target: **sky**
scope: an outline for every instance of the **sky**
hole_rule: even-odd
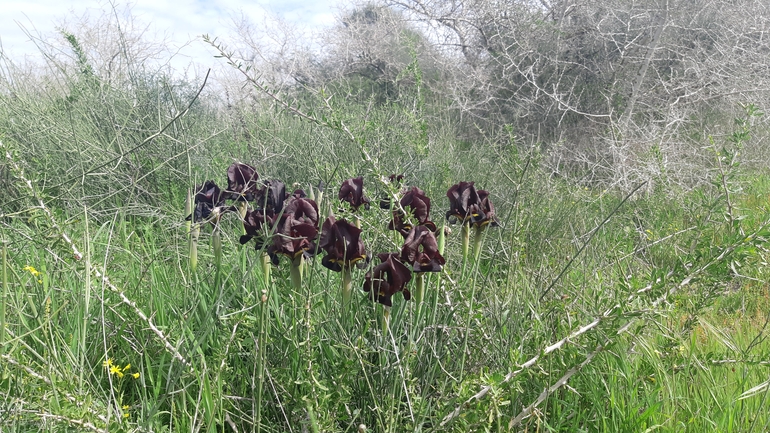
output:
[[[4,53],[13,60],[26,57],[33,59],[39,56],[39,51],[22,28],[34,34],[51,35],[65,23],[75,23],[78,17],[87,16],[95,18],[112,9],[114,3],[119,11],[130,5],[133,16],[148,27],[147,34],[158,38],[166,37],[173,47],[181,47],[179,58],[175,59],[179,67],[191,60],[204,68],[217,61],[213,56],[212,49],[201,42],[198,36],[205,34],[227,40],[227,35],[232,33],[232,17],[242,13],[257,24],[272,12],[290,24],[304,29],[319,30],[333,25],[341,0],[181,0],[174,1],[160,0],[133,0],[129,2],[98,0],[2,0],[0,8],[0,42]],[[77,34],[77,29],[65,24],[68,31]]]

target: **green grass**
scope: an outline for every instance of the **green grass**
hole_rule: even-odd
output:
[[[537,147],[517,147],[512,137],[492,134],[480,144],[464,140],[436,101],[426,103],[415,89],[384,105],[346,96],[344,82],[334,89],[333,106],[325,106],[321,94],[307,93],[302,101],[316,110],[303,120],[287,107],[260,102],[223,115],[205,92],[186,117],[175,116],[192,101],[198,85],[148,79],[137,86],[84,83],[77,74],[63,77],[62,93],[6,86],[0,116],[2,144],[0,221],[4,255],[0,344],[0,431],[261,431],[377,431],[766,431],[770,426],[766,392],[744,398],[744,393],[770,377],[767,315],[770,307],[767,270],[769,175],[714,156],[713,184],[687,190],[659,188],[627,198],[625,192],[551,176]],[[234,160],[254,163],[263,178],[278,178],[305,188],[323,180],[328,207],[339,217],[350,217],[335,198],[341,179],[362,174],[374,204],[388,190],[381,177],[400,172],[432,198],[432,218],[439,224],[447,208],[446,189],[466,179],[491,192],[502,227],[487,229],[477,260],[463,261],[460,226],[450,226],[444,271],[429,276],[422,306],[396,295],[387,330],[383,325],[383,309],[361,292],[365,270],[353,270],[354,296],[350,307],[343,307],[340,276],[310,260],[302,286],[294,287],[286,260],[265,277],[260,252],[238,242],[243,227],[232,213],[222,220],[223,262],[216,266],[209,226],[201,231],[197,270],[191,270],[183,208],[187,189],[209,178],[223,184],[225,168]],[[367,252],[397,251],[402,239],[386,230],[389,214],[374,207],[361,215]]]
[[[430,278],[424,309],[396,297],[389,334],[382,331],[381,310],[359,292],[349,315],[342,312],[338,276],[312,262],[302,289],[290,285],[286,263],[274,270],[271,282],[263,281],[256,252],[237,243],[238,221],[225,220],[224,257],[218,279],[207,235],[202,236],[198,272],[189,273],[183,222],[172,214],[152,221],[119,215],[96,226],[83,216],[62,226],[85,256],[74,262],[40,217],[35,226],[16,218],[7,226],[8,271],[3,388],[7,431],[78,428],[88,425],[111,431],[203,430],[274,431],[355,431],[361,423],[376,431],[507,430],[510,420],[600,345],[595,358],[534,409],[519,428],[570,431],[638,431],[649,429],[680,431],[763,431],[769,423],[763,395],[739,401],[741,394],[768,377],[768,345],[764,320],[770,303],[760,243],[739,262],[741,277],[716,264],[655,306],[652,301],[680,283],[699,263],[684,266],[688,259],[711,260],[701,249],[719,251],[731,238],[721,226],[704,225],[655,245],[656,236],[679,231],[687,212],[639,202],[607,225],[542,302],[543,282],[555,276],[577,250],[581,221],[598,221],[614,200],[579,189],[552,197],[549,213],[565,206],[584,217],[569,227],[549,228],[554,257],[536,257],[550,246],[533,246],[506,227],[490,231],[481,259],[462,277],[457,229],[449,239],[447,270]],[[386,213],[374,210],[364,215],[370,250],[391,246],[392,236],[377,230],[385,224]],[[541,351],[616,306],[596,327],[548,353]],[[643,212],[650,231],[623,230],[629,218]],[[88,271],[103,267],[127,301]],[[759,209],[744,208],[747,233],[760,223]],[[508,381],[504,376],[538,354],[539,361]],[[102,365],[109,358],[120,367],[131,366],[120,379]],[[192,367],[184,366],[150,327],[151,323]],[[624,305],[625,298],[663,276],[648,291]],[[709,243],[688,255],[680,251],[694,241]],[[462,404],[483,387],[489,388],[484,397]],[[458,406],[460,410],[444,427],[439,423]],[[470,283],[478,285],[472,312]],[[630,332],[616,336],[617,330],[631,321]],[[22,269],[33,265],[40,276]],[[364,271],[354,271],[359,285]],[[632,253],[647,241],[646,251]],[[460,355],[467,344],[464,366]]]

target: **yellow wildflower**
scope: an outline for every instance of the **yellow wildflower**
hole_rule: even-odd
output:
[[[40,275],[41,273],[32,266],[28,265],[23,268],[24,271],[28,271],[31,274],[36,277]]]
[[[135,379],[139,379],[140,375],[140,373],[138,372],[133,374],[132,373],[132,377]]]
[[[122,408],[123,410],[127,410],[129,409],[129,405],[123,405]]]
[[[117,365],[113,365],[111,366],[110,367],[110,373],[113,374],[117,375],[121,379],[124,375],[119,366]]]

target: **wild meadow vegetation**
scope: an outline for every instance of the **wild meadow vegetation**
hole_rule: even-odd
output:
[[[46,60],[41,65],[3,59],[0,77],[0,272],[0,431],[52,431],[140,432],[673,431],[761,432],[770,430],[770,274],[770,174],[767,170],[766,94],[720,89],[711,81],[713,93],[696,101],[683,81],[688,56],[657,49],[680,37],[676,21],[685,11],[666,13],[662,30],[640,26],[647,39],[628,38],[651,49],[620,59],[595,48],[605,42],[568,37],[581,20],[556,20],[540,9],[516,9],[518,23],[530,22],[532,50],[524,56],[522,39],[500,50],[506,26],[486,26],[486,47],[463,31],[466,51],[454,54],[420,27],[414,1],[354,6],[318,51],[270,51],[244,22],[233,41],[205,38],[224,68],[192,76],[151,64],[159,53],[134,32],[130,16],[108,13],[99,25],[67,28],[40,45]],[[625,75],[587,77],[590,61],[641,65],[648,78],[628,87]],[[737,51],[729,61],[737,84],[758,87]],[[506,14],[484,14],[484,3],[466,2],[482,17],[505,24]],[[573,44],[572,58],[542,63],[565,48],[553,41]],[[689,49],[716,49],[695,36]],[[649,2],[647,16],[655,25],[657,4]],[[614,5],[617,19],[632,15]],[[560,66],[586,66],[578,72]]]

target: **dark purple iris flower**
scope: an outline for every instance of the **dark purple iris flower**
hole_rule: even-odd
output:
[[[369,292],[372,299],[388,307],[392,306],[392,302],[391,297],[398,292],[402,292],[405,300],[411,299],[411,294],[405,285],[411,280],[412,275],[408,267],[401,262],[398,253],[381,253],[377,255],[381,263],[366,274],[363,288],[365,292]]]
[[[448,190],[447,195],[450,201],[450,209],[446,215],[447,219],[451,222],[457,220],[463,224],[468,223],[475,226],[481,226],[490,225],[497,226],[498,222],[495,214],[494,207],[489,199],[489,193],[484,190],[477,191],[474,186],[474,182],[461,182],[458,184],[454,185]]]
[[[368,210],[370,205],[370,200],[364,196],[363,189],[363,178],[361,175],[360,177],[348,179],[343,182],[338,195],[339,199],[347,202],[350,204],[353,211],[357,211],[362,206]]]
[[[272,209],[265,210],[260,209],[246,211],[243,223],[246,233],[239,240],[241,244],[245,244],[253,238],[256,242],[255,249],[260,250],[266,245],[272,231],[277,218]]]
[[[281,180],[273,179],[266,182],[262,188],[257,191],[255,198],[255,205],[260,208],[269,209],[278,212],[283,208],[284,203],[287,198],[286,190],[286,186]]]
[[[198,186],[195,189],[193,214],[191,215],[192,219],[195,223],[199,223],[213,219],[218,221],[218,217],[224,212],[234,210],[232,207],[225,207],[225,193],[217,186],[215,182],[209,180]],[[189,215],[187,219],[191,219]]]
[[[431,231],[435,233],[437,229],[436,225],[430,219],[430,211],[431,201],[419,187],[411,187],[400,200],[400,204],[403,209],[411,213],[417,225],[426,227]],[[393,209],[393,217],[388,226],[388,230],[394,230],[400,233],[406,238],[408,234],[413,228],[412,224],[408,223],[407,219],[401,209]]]
[[[445,262],[443,256],[439,253],[437,240],[433,232],[427,226],[418,225],[411,230],[405,240],[400,257],[403,263],[412,265],[413,272],[440,272]]]
[[[317,227],[319,220],[319,211],[317,203],[313,200],[302,196],[298,196],[295,190],[295,195],[284,202],[285,206],[284,205],[283,217],[290,217],[298,221],[311,223]]]
[[[258,191],[258,175],[255,168],[247,164],[239,163],[234,163],[227,169],[228,185],[226,193],[228,199],[240,201],[253,201]]]
[[[349,268],[355,263],[367,258],[364,244],[360,237],[362,230],[351,224],[345,220],[336,220],[333,216],[329,216],[323,225],[318,247],[327,253],[322,260],[322,265],[335,272],[340,272],[345,268]]]
[[[300,198],[290,197],[286,204],[275,229],[275,233],[272,238],[272,243],[268,249],[268,253],[271,257],[274,264],[278,263],[278,255],[284,255],[289,257],[293,260],[302,254],[312,255],[316,252],[315,241],[318,235],[318,207],[315,201],[305,198]]]

